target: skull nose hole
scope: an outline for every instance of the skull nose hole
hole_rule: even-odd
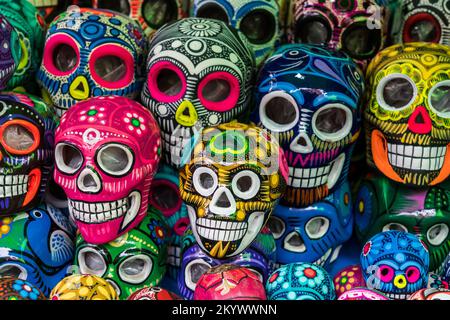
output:
[[[229,208],[231,205],[231,204],[228,198],[225,193],[226,192],[222,192],[222,193],[218,198],[216,204],[217,207],[225,208]]]
[[[184,116],[190,117],[190,115],[189,108],[185,108],[182,113]]]
[[[94,176],[88,175],[87,175],[83,178],[83,182],[82,180],[84,186],[88,188],[91,187],[96,187],[97,185],[93,177]]]
[[[416,118],[416,120],[415,118],[416,123],[420,124],[424,124],[425,122],[425,120],[422,114],[420,113],[419,113]]]
[[[307,142],[305,138],[304,137],[300,137],[297,142],[300,146],[304,146],[305,147],[307,146]]]
[[[81,82],[80,82],[75,89],[79,91],[80,91],[84,92],[85,90],[84,84]]]

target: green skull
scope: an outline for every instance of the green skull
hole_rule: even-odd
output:
[[[165,274],[169,235],[168,226],[164,221],[161,213],[150,207],[148,214],[138,227],[121,236],[113,241],[106,244],[98,245],[86,243],[82,237],[78,235],[76,243],[75,265],[74,273],[97,275],[105,279],[113,285],[121,299],[126,299],[136,290],[146,287],[157,286]]]
[[[430,271],[439,272],[443,262],[450,250],[450,236],[449,232],[450,224],[450,180],[436,186],[416,189],[394,182],[383,176],[374,175],[367,178],[359,188],[355,203],[356,215],[356,234],[363,243],[377,233],[390,230],[403,231],[416,234],[428,248],[430,256]]]
[[[18,36],[19,40],[12,48],[12,52],[16,67],[14,74],[7,84],[7,89],[13,89],[19,86],[23,86],[30,80],[34,79],[35,74],[41,62],[41,55],[43,50],[44,40],[44,30],[45,24],[44,19],[39,13],[37,9],[27,0],[0,0],[0,12],[14,28]]]

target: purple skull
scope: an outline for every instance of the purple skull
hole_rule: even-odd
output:
[[[12,76],[16,68],[16,62],[13,56],[13,46],[18,44],[17,34],[13,28],[3,15],[0,14],[0,90],[5,89],[7,83]]]

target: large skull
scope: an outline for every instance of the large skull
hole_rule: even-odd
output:
[[[215,19],[223,21],[239,31],[239,35],[248,41],[255,57],[257,66],[261,65],[270,54],[278,43],[280,38],[279,11],[279,2],[275,0],[257,1],[227,0],[210,1],[212,0],[193,0],[192,6],[193,16],[197,17]]]
[[[450,177],[450,155],[448,151],[450,139],[450,48],[439,44],[423,43],[408,43],[408,44],[392,46],[382,51],[371,63],[368,69],[368,104],[364,112],[367,146],[367,158],[369,165],[374,166],[390,179],[405,184],[419,186],[435,185]]]
[[[53,111],[38,98],[22,94],[5,92],[0,95],[0,215],[17,213],[35,206],[42,200],[53,165],[54,132],[56,125],[56,118]]]
[[[44,50],[42,64],[38,73],[38,82],[44,88],[44,93],[54,104],[59,115],[69,108],[78,101],[97,96],[115,95],[135,98],[141,90],[143,79],[143,66],[146,50],[146,41],[138,24],[131,19],[112,11],[81,8],[71,9],[57,17],[48,29]]]
[[[280,205],[275,208],[273,213],[268,222],[269,227],[276,240],[277,248],[277,264],[285,264],[295,262],[310,262],[327,268],[338,258],[342,244],[350,238],[352,234],[353,218],[352,205],[349,187],[347,181],[341,187],[321,201],[315,203],[304,208],[287,207]]]
[[[291,29],[290,40],[294,42],[326,45],[333,49],[341,49],[345,52],[352,58],[364,69],[367,64],[383,46],[387,36],[387,31],[388,21],[384,7],[378,5],[376,1],[368,0],[344,1],[339,0],[333,1],[311,0],[293,0],[293,9],[291,23]]]
[[[165,26],[156,33],[151,42],[147,66],[148,78],[142,94],[142,101],[152,112],[159,123],[162,133],[164,158],[170,165],[178,167],[180,163],[180,156],[193,135],[199,132],[202,128],[230,121],[245,113],[249,108],[252,95],[254,64],[252,55],[245,45],[230,28],[221,21],[192,18],[187,18]]]
[[[284,150],[289,167],[288,189],[281,202],[289,206],[303,207],[319,201],[335,190],[346,180],[349,163],[354,144],[360,133],[360,100],[363,90],[363,78],[355,63],[344,53],[329,50],[323,47],[298,44],[280,47],[266,62],[260,71],[256,99],[257,106],[252,115],[252,120],[260,126],[278,135],[280,145]]]
[[[64,114],[56,133],[56,145],[55,154],[56,168],[54,174],[55,181],[63,188],[69,200],[69,209],[83,237],[87,242],[96,244],[109,242],[136,226],[146,216],[151,181],[159,163],[160,145],[160,133],[156,122],[148,110],[138,103],[127,98],[115,96],[93,98],[79,103]]]
[[[4,90],[9,80],[13,75],[18,63],[18,57],[13,55],[19,51],[19,48],[13,48],[14,46],[18,46],[18,36],[16,32],[6,18],[2,15],[0,15],[0,90]]]
[[[180,172],[180,188],[181,196],[187,207],[191,225],[196,239],[201,248],[213,258],[225,259],[237,255],[247,248],[261,230],[284,191],[287,175],[287,169],[284,157],[274,137],[263,130],[254,126],[233,122],[202,130],[202,136],[193,149],[192,158],[187,160],[185,166]],[[192,155],[187,152],[186,156]]]

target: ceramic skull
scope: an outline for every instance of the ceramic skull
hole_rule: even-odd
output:
[[[286,206],[304,207],[317,202],[336,190],[346,179],[352,151],[356,140],[360,134],[360,125],[361,121],[360,102],[364,86],[364,81],[359,68],[345,53],[330,50],[323,47],[299,44],[282,46],[267,60],[260,71],[257,83],[256,106],[251,116],[252,121],[278,137],[279,143],[284,151],[289,167],[289,176],[287,190],[281,202]]]
[[[8,81],[12,77],[17,66],[19,61],[16,55],[19,50],[18,45],[18,36],[16,32],[8,21],[4,16],[0,14],[0,90],[5,89]],[[12,47],[16,46],[16,48]]]
[[[450,104],[448,100],[450,93],[450,47],[431,43],[408,43],[401,45],[394,45],[380,52],[372,61],[367,72],[368,79],[367,104],[364,115],[367,146],[367,160],[370,166],[375,167],[391,180],[412,186],[426,186],[435,185],[450,177],[450,154],[447,150],[450,142]]]
[[[162,131],[163,151],[165,161],[175,167],[179,167],[181,155],[193,136],[198,133],[202,128],[230,121],[244,114],[250,106],[253,86],[254,60],[252,55],[246,45],[237,35],[234,31],[221,21],[196,18],[187,18],[165,26],[158,31],[151,40],[147,65],[148,78],[141,97],[144,104],[151,110],[158,122]]]
[[[160,151],[160,133],[156,122],[148,110],[138,103],[125,97],[111,96],[94,98],[80,102],[63,115],[56,133],[56,143],[55,154],[56,168],[54,172],[55,182],[63,188],[69,200],[69,209],[84,239],[90,243],[99,244],[111,241],[138,225],[146,215],[152,178],[157,169]]]
[[[256,126],[232,122],[204,129],[201,136],[193,147],[192,152],[186,152],[184,160],[185,165],[180,171],[180,193],[187,207],[191,226],[197,242],[203,250],[213,258],[225,259],[237,255],[247,248],[259,233],[275,207],[285,188],[287,177],[287,166],[282,152],[274,137]]]
[[[143,67],[146,51],[146,40],[143,35],[141,27],[130,18],[112,11],[70,7],[67,11],[58,16],[49,27],[46,38],[42,63],[37,75],[37,80],[43,89],[43,95],[52,101],[60,115],[78,101],[85,100],[90,97],[113,95],[135,98],[141,90],[143,79]]]

